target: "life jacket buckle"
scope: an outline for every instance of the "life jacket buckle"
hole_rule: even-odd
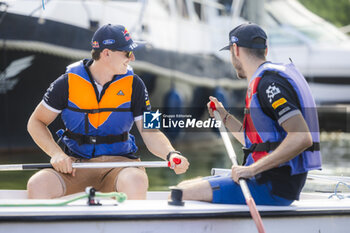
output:
[[[93,114],[100,113],[100,109],[91,109],[91,113]]]
[[[248,108],[244,108],[244,115],[250,114],[250,109]]]
[[[243,160],[243,164],[245,164],[247,159],[249,155],[249,154],[253,152],[257,146],[257,144],[255,143],[253,144],[248,148],[244,147],[242,147],[242,148],[244,155]]]
[[[243,153],[244,151],[244,156],[247,157],[248,157],[249,154],[253,152],[254,152],[255,149],[257,145],[255,142],[254,144],[252,144],[249,148],[243,147],[242,146]]]
[[[247,149],[252,152],[255,151],[256,148],[258,144],[256,143],[253,144]]]
[[[243,147],[242,148],[242,149],[244,153],[245,156],[250,153],[250,152],[249,148]]]
[[[97,140],[97,137],[95,136],[89,136],[89,143],[92,144],[96,144]]]

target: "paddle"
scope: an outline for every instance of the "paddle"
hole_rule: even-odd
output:
[[[146,167],[150,168],[155,167],[170,167],[170,160],[169,162],[165,161],[146,161],[144,162],[112,162],[80,163],[72,163],[72,167],[75,168],[109,168],[130,167]],[[14,164],[0,165],[0,171],[9,171],[30,170],[34,170],[48,168],[53,168],[52,164],[48,163],[38,163],[36,164]],[[176,165],[181,163],[181,159],[177,158],[174,158],[173,161]]]
[[[310,172],[307,176],[307,179],[319,179],[333,181],[339,182],[350,183],[350,177],[346,176],[338,176],[319,174],[321,175],[314,174],[310,174]],[[211,171],[211,175],[217,175],[230,176],[231,174],[231,169],[216,168],[212,168]]]
[[[265,233],[265,231],[261,217],[258,211],[254,200],[252,197],[246,182],[244,179],[239,179],[239,183],[246,201],[246,203],[249,207],[250,213],[256,225],[257,229],[259,233]],[[222,124],[220,124],[220,134],[223,140],[228,154],[233,164],[233,165],[237,166],[238,165],[235,153],[227,132],[225,126]],[[213,111],[216,120],[222,122],[222,121],[221,117],[219,113],[216,109],[215,103],[211,101],[210,103],[210,107]]]

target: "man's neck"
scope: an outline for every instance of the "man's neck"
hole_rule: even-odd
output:
[[[256,60],[247,62],[246,64],[248,64],[246,68],[245,67],[247,78],[248,83],[249,83],[251,79],[252,79],[254,74],[259,67],[261,65],[267,61],[263,59],[258,59]]]
[[[95,81],[102,86],[113,79],[114,75],[110,72],[107,71],[109,71],[104,65],[97,61],[93,61],[93,62],[89,68],[92,76]]]

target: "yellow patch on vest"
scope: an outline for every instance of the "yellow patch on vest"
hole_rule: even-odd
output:
[[[272,107],[275,109],[280,106],[287,102],[285,98],[280,98],[280,99],[276,101],[273,103],[272,102]]]

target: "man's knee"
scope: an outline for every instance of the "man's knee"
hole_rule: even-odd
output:
[[[119,192],[124,192],[128,195],[128,199],[145,199],[148,187],[148,179],[147,174],[143,171],[139,169],[135,168],[128,168],[124,169],[119,173],[116,185],[118,193]]]
[[[213,194],[212,189],[210,183],[206,180],[200,179],[196,179],[189,182],[183,183],[183,185],[180,184],[177,186],[183,190],[183,200],[194,200],[211,202],[213,198]]]
[[[202,179],[202,177],[199,177],[195,178],[187,180],[182,181],[176,186],[182,188],[188,185],[191,186],[195,183],[201,181]]]
[[[64,191],[63,186],[58,176],[52,172],[51,172],[43,170],[35,174],[29,179],[27,184],[28,198],[33,199],[47,199],[56,198],[64,195]]]

